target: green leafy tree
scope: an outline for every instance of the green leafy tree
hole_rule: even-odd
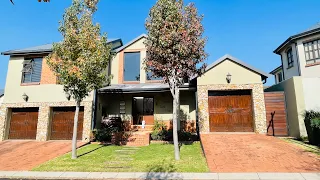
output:
[[[153,77],[162,77],[165,83],[169,83],[170,90],[173,97],[173,136],[175,152],[175,159],[179,161],[180,155],[178,141],[178,125],[180,105],[179,86],[184,83],[184,79],[196,76],[201,74],[205,68],[206,65],[202,62],[206,59],[207,55],[204,50],[206,38],[203,38],[203,33],[204,29],[201,23],[203,16],[198,15],[197,9],[192,2],[185,7],[182,0],[158,0],[154,6],[151,9],[145,25],[147,30],[148,35],[145,42],[146,48],[148,52],[145,61],[145,67],[147,71],[151,71]]]
[[[80,105],[82,101],[90,92],[103,86],[104,83],[107,82],[107,76],[105,72],[111,57],[111,47],[107,42],[107,38],[106,34],[100,35],[100,28],[99,24],[93,24],[93,14],[96,13],[98,0],[73,0],[72,5],[68,8],[66,10],[63,16],[63,19],[60,23],[59,31],[63,37],[63,41],[59,43],[55,43],[53,46],[53,53],[47,57],[47,62],[51,70],[55,73],[63,87],[65,92],[70,94],[75,99],[76,105],[76,110],[74,118],[74,122],[72,144],[72,159],[77,158],[76,149],[77,131],[78,117]]]

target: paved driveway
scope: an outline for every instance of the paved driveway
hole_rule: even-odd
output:
[[[71,151],[71,141],[48,141],[44,142],[32,141],[20,141],[6,141],[0,142],[0,170],[30,170],[34,167],[56,157],[64,154]],[[78,147],[84,144],[84,143],[79,142]]]
[[[211,172],[320,172],[320,156],[307,152],[293,144],[288,143],[280,139],[270,136],[254,134],[202,134],[201,139],[206,156],[208,165]]]

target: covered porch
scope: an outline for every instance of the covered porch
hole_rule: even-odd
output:
[[[145,131],[151,131],[155,121],[161,121],[165,123],[168,129],[172,128],[173,99],[169,89],[169,86],[165,84],[155,83],[148,84],[123,84],[107,86],[98,91],[97,99],[96,122],[96,127],[99,128],[103,120],[110,118],[117,118],[123,122],[129,129],[133,129]],[[178,126],[180,126],[181,130],[185,130],[191,132],[196,132],[196,111],[195,88],[187,87],[182,87],[180,94],[180,122],[178,122]],[[142,127],[142,121],[145,120],[145,128]]]

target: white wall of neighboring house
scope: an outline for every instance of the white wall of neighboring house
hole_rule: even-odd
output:
[[[283,49],[281,53],[283,63],[284,79],[289,79],[294,76],[299,76],[299,66],[297,58],[296,49],[294,44],[291,44],[291,45]],[[292,48],[293,58],[293,65],[292,67],[288,67],[288,62],[287,51],[291,48]]]
[[[306,67],[306,60],[304,47],[304,43],[310,41],[318,39],[320,39],[320,34],[315,35],[297,40],[297,48],[299,56],[299,59],[301,71],[301,76],[306,77],[320,77],[320,65],[310,66]]]
[[[4,97],[5,96],[1,96],[0,99],[0,106],[2,104]]]

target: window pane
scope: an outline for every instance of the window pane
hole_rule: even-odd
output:
[[[34,82],[40,82],[41,78],[42,64],[42,58],[36,58],[35,57],[34,62],[31,78],[31,81]]]
[[[309,51],[312,51],[312,43],[310,43],[312,42],[308,43],[308,47]]]
[[[31,73],[23,73],[23,81],[21,82],[26,83],[30,83],[31,81]]]
[[[305,51],[308,51],[308,48],[307,44],[304,44],[304,47]]]
[[[309,54],[308,52],[304,53],[306,54],[306,60],[309,60],[310,59]]]
[[[143,107],[143,114],[146,115],[153,115],[154,113],[154,103],[153,98],[143,98],[143,104],[144,102]]]
[[[164,78],[156,77],[152,77],[152,72],[147,72],[146,77],[147,80],[161,80]]]
[[[309,55],[310,59],[314,59],[313,52],[311,51],[310,50]]]
[[[124,53],[124,81],[140,81],[140,52],[130,52],[128,53]]]
[[[319,58],[318,51],[315,51],[315,58]]]

